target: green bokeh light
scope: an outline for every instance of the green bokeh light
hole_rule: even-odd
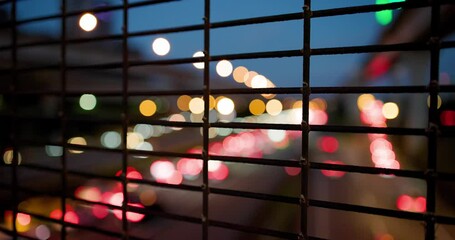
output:
[[[91,94],[85,94],[80,97],[79,102],[81,108],[88,111],[94,109],[97,103],[97,100],[95,96]]]
[[[384,26],[389,24],[392,22],[393,18],[393,10],[383,10],[375,13],[375,15],[376,19],[379,24]],[[400,2],[404,2],[406,0],[376,0],[376,4],[384,4]]]

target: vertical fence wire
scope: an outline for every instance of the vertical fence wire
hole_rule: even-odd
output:
[[[258,124],[244,125],[236,123],[230,123],[225,126],[231,127],[267,129],[279,127],[300,130],[302,139],[299,165],[301,170],[300,179],[300,193],[299,198],[282,199],[277,196],[269,196],[253,193],[213,188],[212,192],[248,198],[271,199],[298,204],[300,221],[298,233],[287,233],[216,221],[210,221],[209,198],[210,193],[208,164],[211,157],[209,153],[210,140],[209,135],[209,127],[220,125],[210,123],[210,93],[223,91],[211,90],[210,61],[236,57],[232,55],[211,57],[210,49],[210,30],[216,26],[223,26],[223,23],[211,23],[211,0],[204,0],[204,10],[203,25],[199,25],[196,29],[203,30],[204,59],[203,88],[198,94],[203,94],[204,108],[202,127],[202,153],[198,157],[202,157],[202,186],[194,188],[202,192],[202,208],[201,221],[187,218],[188,222],[201,223],[202,239],[209,240],[209,226],[211,226],[284,238],[313,239],[309,234],[309,205],[336,210],[391,216],[423,222],[425,226],[425,240],[435,240],[436,223],[441,217],[436,214],[436,182],[438,175],[437,165],[439,125],[438,108],[440,52],[440,19],[441,1],[437,0],[431,1],[431,32],[427,50],[430,54],[430,81],[428,87],[420,92],[429,94],[430,102],[426,133],[422,131],[421,136],[426,134],[428,151],[425,177],[422,169],[420,178],[426,180],[426,213],[421,215],[412,213],[407,215],[400,211],[367,207],[334,202],[314,201],[309,198],[310,187],[312,183],[309,175],[311,169],[332,169],[352,172],[367,173],[366,168],[358,166],[327,166],[316,163],[311,164],[309,152],[310,148],[309,136],[311,131],[329,130],[350,133],[356,131],[355,127],[343,127],[342,131],[334,126],[315,126],[310,129],[309,120],[309,103],[311,91],[310,69],[311,57],[319,49],[311,49],[311,19],[313,15],[311,8],[311,0],[304,0],[303,15],[299,19],[303,19],[303,49],[292,54],[303,58],[302,71],[302,86],[293,93],[302,95],[302,120],[300,126],[286,126],[282,123],[272,127],[266,124]],[[65,221],[68,199],[72,196],[67,194],[69,190],[68,181],[67,157],[68,147],[75,147],[67,142],[68,137],[69,111],[67,107],[68,97],[75,95],[67,90],[67,71],[73,66],[67,66],[67,48],[70,41],[67,37],[67,18],[76,14],[66,11],[67,0],[61,0],[60,25],[60,58],[59,71],[61,87],[59,94],[61,106],[58,115],[60,126],[60,144],[63,150],[60,158],[61,166],[61,191],[59,198],[62,216],[54,221],[61,226],[60,239],[68,238],[68,228],[75,228],[79,227]],[[130,94],[129,87],[129,67],[136,65],[129,63],[128,38],[132,36],[128,29],[128,18],[130,5],[127,0],[123,0],[122,6],[116,9],[122,10],[122,33],[119,37],[122,41],[122,62],[115,66],[122,69],[122,90],[114,94],[122,97],[121,124],[122,132],[121,137],[122,143],[118,151],[122,154],[120,178],[116,178],[122,185],[123,201],[121,207],[122,212],[121,233],[116,233],[123,239],[135,239],[131,232],[127,216],[129,210],[128,199],[128,153],[135,153],[127,148],[127,136],[130,117],[128,107]],[[18,170],[20,162],[18,132],[19,124],[15,121],[20,118],[18,111],[18,96],[16,84],[20,70],[18,66],[18,37],[17,0],[11,0],[10,22],[11,32],[11,76],[8,93],[12,98],[11,112],[9,116],[11,121],[11,143],[13,154],[11,167],[12,219],[12,228],[11,235],[13,239],[21,238],[16,225],[19,208],[19,193],[22,189],[18,181]],[[247,55],[252,58],[263,56],[259,53],[244,53],[243,58]],[[362,87],[350,87],[357,92],[369,91]],[[372,128],[364,128],[361,133],[372,133]],[[403,93],[412,86],[405,86],[397,92]],[[320,93],[327,93],[330,89],[319,88]],[[368,169],[369,173],[379,174],[382,172]],[[342,53],[343,49],[334,49],[333,53]],[[187,59],[181,59],[174,62],[192,62]],[[403,135],[413,135],[409,128]],[[324,55],[329,53],[319,50],[317,54]],[[162,32],[173,32],[173,29],[166,29]],[[396,170],[395,172],[404,174],[404,170]],[[364,52],[376,51],[365,48]],[[289,93],[283,88],[280,93]],[[225,93],[233,93],[228,88]],[[388,128],[390,134],[394,128]],[[270,161],[271,165],[278,164]],[[272,56],[271,52],[265,55]]]
[[[440,12],[441,8],[439,0],[431,1],[431,12],[430,35],[429,43],[430,47],[430,71],[429,94],[430,102],[428,120],[428,134],[427,138],[428,144],[427,171],[426,183],[427,187],[427,199],[426,206],[427,212],[425,220],[425,240],[431,240],[435,239],[435,218],[434,216],[436,212],[436,180],[435,178],[438,171],[437,168],[437,147],[439,127],[438,126],[438,102],[439,80],[440,48],[439,28],[440,22]]]
[[[12,220],[13,236],[13,240],[17,240],[18,238],[17,224],[18,206],[18,172],[17,172],[19,160],[18,156],[17,135],[16,137],[17,129],[17,125],[15,117],[17,109],[17,101],[15,91],[16,93],[17,71],[16,72],[18,60],[17,53],[17,36],[18,34],[16,25],[17,21],[17,4],[15,0],[11,4],[11,18],[10,22],[12,42],[11,56],[12,58],[12,71],[11,82],[9,86],[12,96],[12,109],[13,115],[11,119],[11,128],[10,136],[12,144],[12,149],[13,153],[12,160],[12,193],[13,203]]]
[[[310,166],[309,155],[309,135],[310,131],[309,124],[309,107],[310,85],[310,77],[311,39],[311,0],[305,0],[303,10],[304,17],[303,24],[303,72],[302,95],[302,118],[301,129],[302,133],[301,160],[300,162],[301,166],[301,177],[300,214],[300,238],[308,239],[308,218],[309,198],[308,194],[310,185],[309,180],[309,170]]]
[[[66,84],[67,80],[66,47],[67,49],[66,42],[67,38],[66,27],[66,0],[61,0],[61,14],[62,16],[60,20],[61,22],[61,34],[60,38],[61,42],[60,47],[60,66],[61,96],[60,101],[61,107],[59,114],[61,127],[60,134],[60,139],[63,151],[62,150],[61,163],[62,170],[61,173],[61,194],[60,198],[61,208],[61,239],[66,239],[67,232],[65,220],[66,211],[67,211],[66,205],[67,201],[66,192],[68,188],[68,182],[67,157],[67,146],[66,142],[67,136],[66,132],[67,130],[67,117],[66,108],[67,88]]]
[[[127,139],[128,125],[129,121],[128,102],[128,71],[129,65],[128,61],[129,57],[128,50],[128,36],[128,0],[123,0],[122,19],[122,115],[122,144],[123,148],[122,155],[122,168],[121,179],[123,196],[122,211],[122,231],[124,240],[129,240],[129,229],[127,217],[128,202],[127,179],[128,158]]]
[[[209,150],[209,130],[210,124],[209,120],[210,106],[210,42],[210,15],[211,11],[210,6],[210,0],[204,0],[204,15],[203,19],[204,23],[204,63],[203,88],[204,110],[202,134],[203,140],[202,158],[203,162],[203,182],[202,186],[203,198],[202,203],[203,207],[202,218],[202,239],[207,240],[209,236],[208,237],[209,219],[209,187],[208,172]]]

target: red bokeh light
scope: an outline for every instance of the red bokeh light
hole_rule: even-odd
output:
[[[296,176],[300,174],[301,170],[301,168],[295,167],[284,167],[285,172],[289,175],[292,176]]]
[[[325,176],[332,178],[339,178],[343,177],[346,173],[341,171],[331,170],[321,170],[321,173]],[[340,161],[328,160],[327,160],[323,163],[330,164],[344,165],[344,163]]]
[[[67,222],[75,224],[78,224],[79,222],[79,218],[75,211],[70,210],[65,213],[64,221]],[[62,211],[59,209],[55,209],[50,213],[50,217],[56,219],[61,219],[62,215]]]
[[[441,121],[441,124],[445,126],[455,126],[455,111],[453,110],[446,110],[442,112],[441,113],[440,117]]]
[[[95,217],[101,219],[105,218],[109,213],[109,210],[107,206],[101,205],[94,205],[92,208],[92,212]]]
[[[194,176],[198,175],[201,171],[202,169],[202,165],[201,160],[185,158],[181,158],[177,163],[177,169],[181,174]]]
[[[421,196],[414,198],[408,195],[404,194],[398,197],[396,202],[397,204],[397,208],[403,211],[419,212],[421,213],[426,211],[426,198]]]
[[[371,61],[366,68],[366,72],[367,78],[376,78],[381,76],[387,73],[389,70],[391,66],[391,59],[385,55],[384,54],[380,54],[375,57]]]
[[[143,214],[127,211],[126,214],[127,220],[131,222],[138,222],[142,220],[145,216]],[[115,193],[111,198],[109,202],[113,205],[118,207],[122,206],[123,202],[123,193],[119,192],[120,193]],[[122,220],[122,210],[118,209],[111,210],[117,219]],[[128,203],[128,206],[131,206],[140,208],[144,208],[145,207],[141,204],[137,203]]]
[[[220,180],[218,181],[224,180],[228,177],[229,173],[229,168],[223,163],[221,163],[215,171],[209,172],[209,179]]]
[[[338,141],[335,137],[329,136],[324,136],[320,138],[319,137],[318,145],[321,150],[328,153],[333,153],[337,151],[339,146],[339,142]]]

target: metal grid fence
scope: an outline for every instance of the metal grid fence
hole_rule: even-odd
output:
[[[61,225],[61,239],[66,239],[68,228],[92,231],[108,236],[126,239],[136,239],[129,234],[129,224],[126,217],[127,211],[155,215],[175,220],[201,224],[203,239],[209,239],[209,227],[218,227],[286,239],[319,239],[308,235],[308,209],[316,207],[420,221],[425,225],[425,240],[435,239],[435,224],[455,224],[455,218],[436,215],[436,179],[454,181],[455,175],[437,171],[436,161],[438,150],[437,141],[440,136],[453,137],[454,128],[440,126],[437,111],[437,97],[440,92],[454,93],[454,85],[440,86],[438,82],[440,50],[455,47],[454,41],[442,42],[438,33],[441,4],[454,4],[449,1],[410,1],[377,5],[369,5],[312,11],[311,0],[305,0],[303,10],[299,12],[220,22],[211,22],[211,0],[205,0],[203,24],[136,32],[128,30],[128,17],[131,9],[156,4],[164,4],[171,0],[160,0],[131,3],[126,0],[121,5],[71,12],[67,11],[67,0],[61,0],[61,13],[54,15],[21,20],[17,20],[17,0],[4,0],[0,4],[11,6],[11,20],[1,27],[11,29],[11,45],[1,46],[0,50],[11,50],[12,67],[0,71],[1,76],[11,76],[10,89],[2,89],[1,93],[12,97],[12,111],[3,117],[9,119],[11,124],[11,144],[13,148],[13,161],[9,168],[12,172],[11,184],[6,184],[1,187],[10,191],[14,205],[13,212],[12,229],[0,228],[1,231],[15,239],[35,239],[18,232],[16,222],[19,192],[33,193],[37,190],[19,187],[17,172],[19,167],[60,174],[61,184],[60,200],[62,213],[66,212],[68,199],[90,204],[95,203],[67,194],[69,176],[79,176],[85,178],[104,178],[121,183],[124,200],[122,207],[107,204],[97,203],[122,212],[122,232],[113,232],[90,226],[70,223],[62,219],[55,219],[31,213],[32,217]],[[150,124],[174,127],[202,128],[203,142],[202,154],[181,153],[158,151],[149,152],[128,149],[126,143],[128,127],[135,120],[131,118],[128,108],[129,98],[133,96],[174,96],[182,94],[201,95],[208,100],[211,94],[300,94],[302,101],[308,103],[312,94],[395,93],[425,93],[430,95],[430,103],[427,128],[389,127],[385,128],[361,126],[312,125],[308,123],[308,104],[303,104],[302,124],[213,123],[209,121],[209,101],[205,101],[203,123],[185,123],[156,120],[149,120]],[[426,51],[430,53],[430,75],[426,86],[311,87],[310,66],[312,57],[322,55],[372,53],[390,51]],[[311,20],[315,18],[327,18],[335,16],[364,13],[397,8],[407,9],[431,6],[431,38],[426,42],[414,42],[387,45],[347,46],[331,48],[311,48]],[[426,136],[428,145],[427,167],[425,171],[392,169],[347,165],[338,165],[313,162],[309,156],[309,132],[358,133],[377,133],[393,135]],[[309,198],[310,169],[322,169],[364,174],[391,174],[402,177],[426,180],[426,212],[418,213],[318,200]],[[28,164],[18,165],[18,145],[37,143],[17,138],[16,125],[19,120],[57,120],[61,126],[61,142],[52,143],[67,149],[106,151],[122,153],[122,174],[118,177],[106,177],[67,169],[67,150],[61,157],[61,168],[52,168]],[[301,87],[256,89],[211,89],[210,66],[212,62],[225,59],[230,60],[270,58],[281,58],[286,57],[303,57],[303,80]],[[302,141],[300,161],[290,160],[254,159],[239,157],[209,155],[209,128],[223,128],[296,130],[301,132]],[[301,181],[300,197],[290,197],[210,187],[208,175],[208,162],[213,159],[230,162],[301,168]],[[228,55],[212,55],[210,43],[212,29],[293,20],[303,20],[303,48],[283,51],[252,52]],[[209,218],[209,197],[211,193],[292,204],[300,207],[300,232],[285,232],[213,220]],[[66,85],[68,72],[82,69],[122,69],[122,92],[102,91],[93,92],[98,96],[116,96],[122,98],[122,110],[121,119],[76,119],[69,116],[65,104],[68,98],[80,96],[82,92],[68,92]],[[201,186],[181,185],[170,185],[147,180],[127,179],[128,155],[133,153],[151,156],[185,157],[203,160],[203,182]],[[132,91],[128,89],[128,74],[131,66],[174,65],[204,61],[203,88],[198,90],[160,91]],[[143,61],[129,60],[128,42],[131,37],[170,33],[186,32],[203,30],[204,57]],[[127,183],[136,183],[202,193],[202,207],[201,218],[181,215],[128,206]],[[122,34],[89,38],[71,39],[67,38],[67,18],[80,15],[88,10],[95,12],[121,11],[123,22]],[[120,149],[110,149],[66,143],[68,123],[97,123],[106,121],[120,123],[122,127],[122,145]],[[122,40],[122,62],[92,65],[67,65],[67,47],[74,43],[95,42],[105,40]],[[60,97],[61,106],[56,119],[33,118],[16,114],[15,103],[20,96],[46,95]],[[57,70],[60,75],[61,88],[56,91],[16,91],[15,84],[19,73],[38,71],[48,69]],[[27,43],[18,43],[18,27],[24,24],[42,21],[52,19],[60,19],[61,35],[59,40]],[[26,47],[55,45],[60,47],[60,64],[34,67],[18,67],[18,49]]]

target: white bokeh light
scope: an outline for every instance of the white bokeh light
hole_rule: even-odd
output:
[[[222,77],[227,77],[232,73],[233,69],[233,65],[229,61],[225,60],[221,60],[216,66],[216,72]]]
[[[79,24],[80,28],[87,32],[93,31],[96,27],[98,22],[96,17],[93,14],[89,13],[85,13],[85,14],[81,16],[79,20]]]
[[[158,56],[163,56],[169,53],[171,48],[170,44],[168,40],[164,38],[158,38],[154,40],[152,44],[152,48],[155,54],[160,55]]]
[[[204,62],[195,62],[197,63],[193,63],[194,67],[198,69],[204,69]],[[198,51],[194,53],[193,56],[194,57],[204,57],[204,53],[202,51]]]
[[[231,114],[234,110],[235,106],[234,102],[229,98],[223,98],[219,100],[217,104],[217,109],[219,113],[223,115],[227,115]]]

